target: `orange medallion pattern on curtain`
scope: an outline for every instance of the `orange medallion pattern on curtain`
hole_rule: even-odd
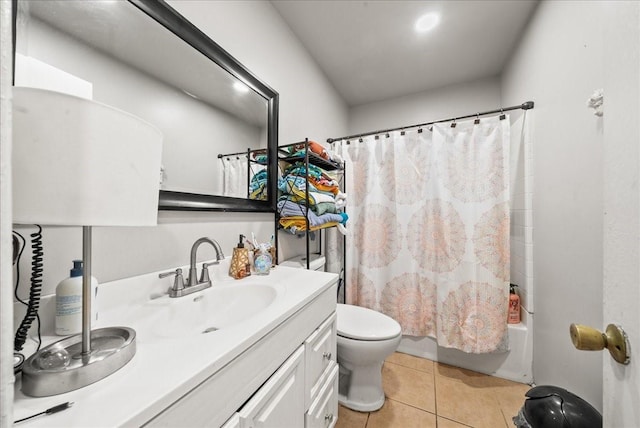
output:
[[[435,334],[436,296],[436,286],[427,278],[416,273],[405,273],[393,279],[387,283],[382,291],[380,306],[382,311],[398,321],[403,327],[403,333],[415,336],[429,336]]]
[[[460,122],[453,128],[447,124],[437,124],[429,131],[392,132],[377,139],[373,136],[363,137],[362,141],[338,145],[336,152],[345,158],[347,172],[346,191],[349,196],[350,229],[347,238],[347,259],[348,267],[347,302],[379,310],[397,320],[406,335],[434,337],[440,346],[476,353],[503,351],[508,349],[507,316],[510,269],[510,246],[509,165],[510,121],[495,118],[482,119],[478,125],[472,121]]]

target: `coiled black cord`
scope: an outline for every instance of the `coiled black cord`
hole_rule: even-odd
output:
[[[30,235],[32,247],[32,264],[31,283],[28,302],[23,301],[18,297],[17,290],[19,283],[19,267],[17,268],[16,281],[14,292],[16,299],[23,304],[27,306],[26,314],[16,332],[14,343],[14,351],[18,352],[22,350],[28,336],[28,332],[35,318],[38,320],[38,351],[41,344],[40,319],[38,313],[40,302],[42,284],[43,260],[42,229],[39,225],[35,225],[38,229],[38,231]],[[19,254],[17,266],[19,266],[19,260],[23,250],[25,241],[21,235],[14,231],[22,240],[23,244]]]

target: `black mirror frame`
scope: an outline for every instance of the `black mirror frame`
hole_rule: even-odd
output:
[[[267,146],[268,163],[267,167],[268,183],[268,199],[265,201],[190,193],[177,192],[161,190],[159,196],[159,210],[184,211],[219,211],[242,212],[276,212],[277,184],[278,111],[279,101],[279,94],[259,79],[232,56],[189,21],[172,8],[163,0],[127,0],[132,4],[228,72],[243,82],[264,98],[268,103]],[[12,0],[13,74],[15,76],[16,37],[17,27],[17,6],[18,0]]]
[[[259,79],[232,56],[189,21],[172,8],[163,0],[130,0],[128,1],[225,70],[246,84],[265,99],[268,103],[267,146],[268,163],[267,167],[268,183],[268,197],[267,201],[188,193],[161,190],[159,197],[159,210],[194,211],[226,211],[249,212],[276,212],[277,182],[278,113],[279,99],[279,94]]]

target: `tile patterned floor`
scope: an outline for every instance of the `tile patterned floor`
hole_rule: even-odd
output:
[[[401,353],[394,353],[385,362],[383,369],[383,384],[386,396],[385,404],[380,410],[368,413],[355,412],[342,406],[339,407],[339,417],[336,428],[458,428],[464,427],[483,428],[514,428],[511,418],[518,412],[524,401],[524,395],[530,386],[442,364]]]

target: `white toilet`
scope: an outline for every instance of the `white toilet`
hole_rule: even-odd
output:
[[[325,270],[326,259],[323,255],[311,253],[309,259],[309,266],[310,270],[321,271]],[[300,268],[305,269],[307,268],[306,257],[303,255],[299,255],[292,258],[285,260],[280,263],[281,266],[286,266],[294,268]]]
[[[365,412],[378,410],[384,403],[385,397],[382,385],[382,367],[385,359],[397,349],[401,339],[401,327],[395,320],[388,316],[370,309],[353,305],[337,304],[337,359],[340,366],[339,393],[339,403],[353,410]]]
[[[401,326],[392,318],[379,312],[367,308],[351,305],[337,304],[337,360],[340,367],[339,378],[339,403],[353,410],[367,412],[378,410],[384,403],[385,397],[382,385],[382,367],[384,360],[396,350],[401,340]],[[310,269],[324,271],[325,263],[325,257],[317,254],[310,254]],[[302,256],[297,256],[281,263],[281,265],[297,268],[306,268],[306,258]]]

